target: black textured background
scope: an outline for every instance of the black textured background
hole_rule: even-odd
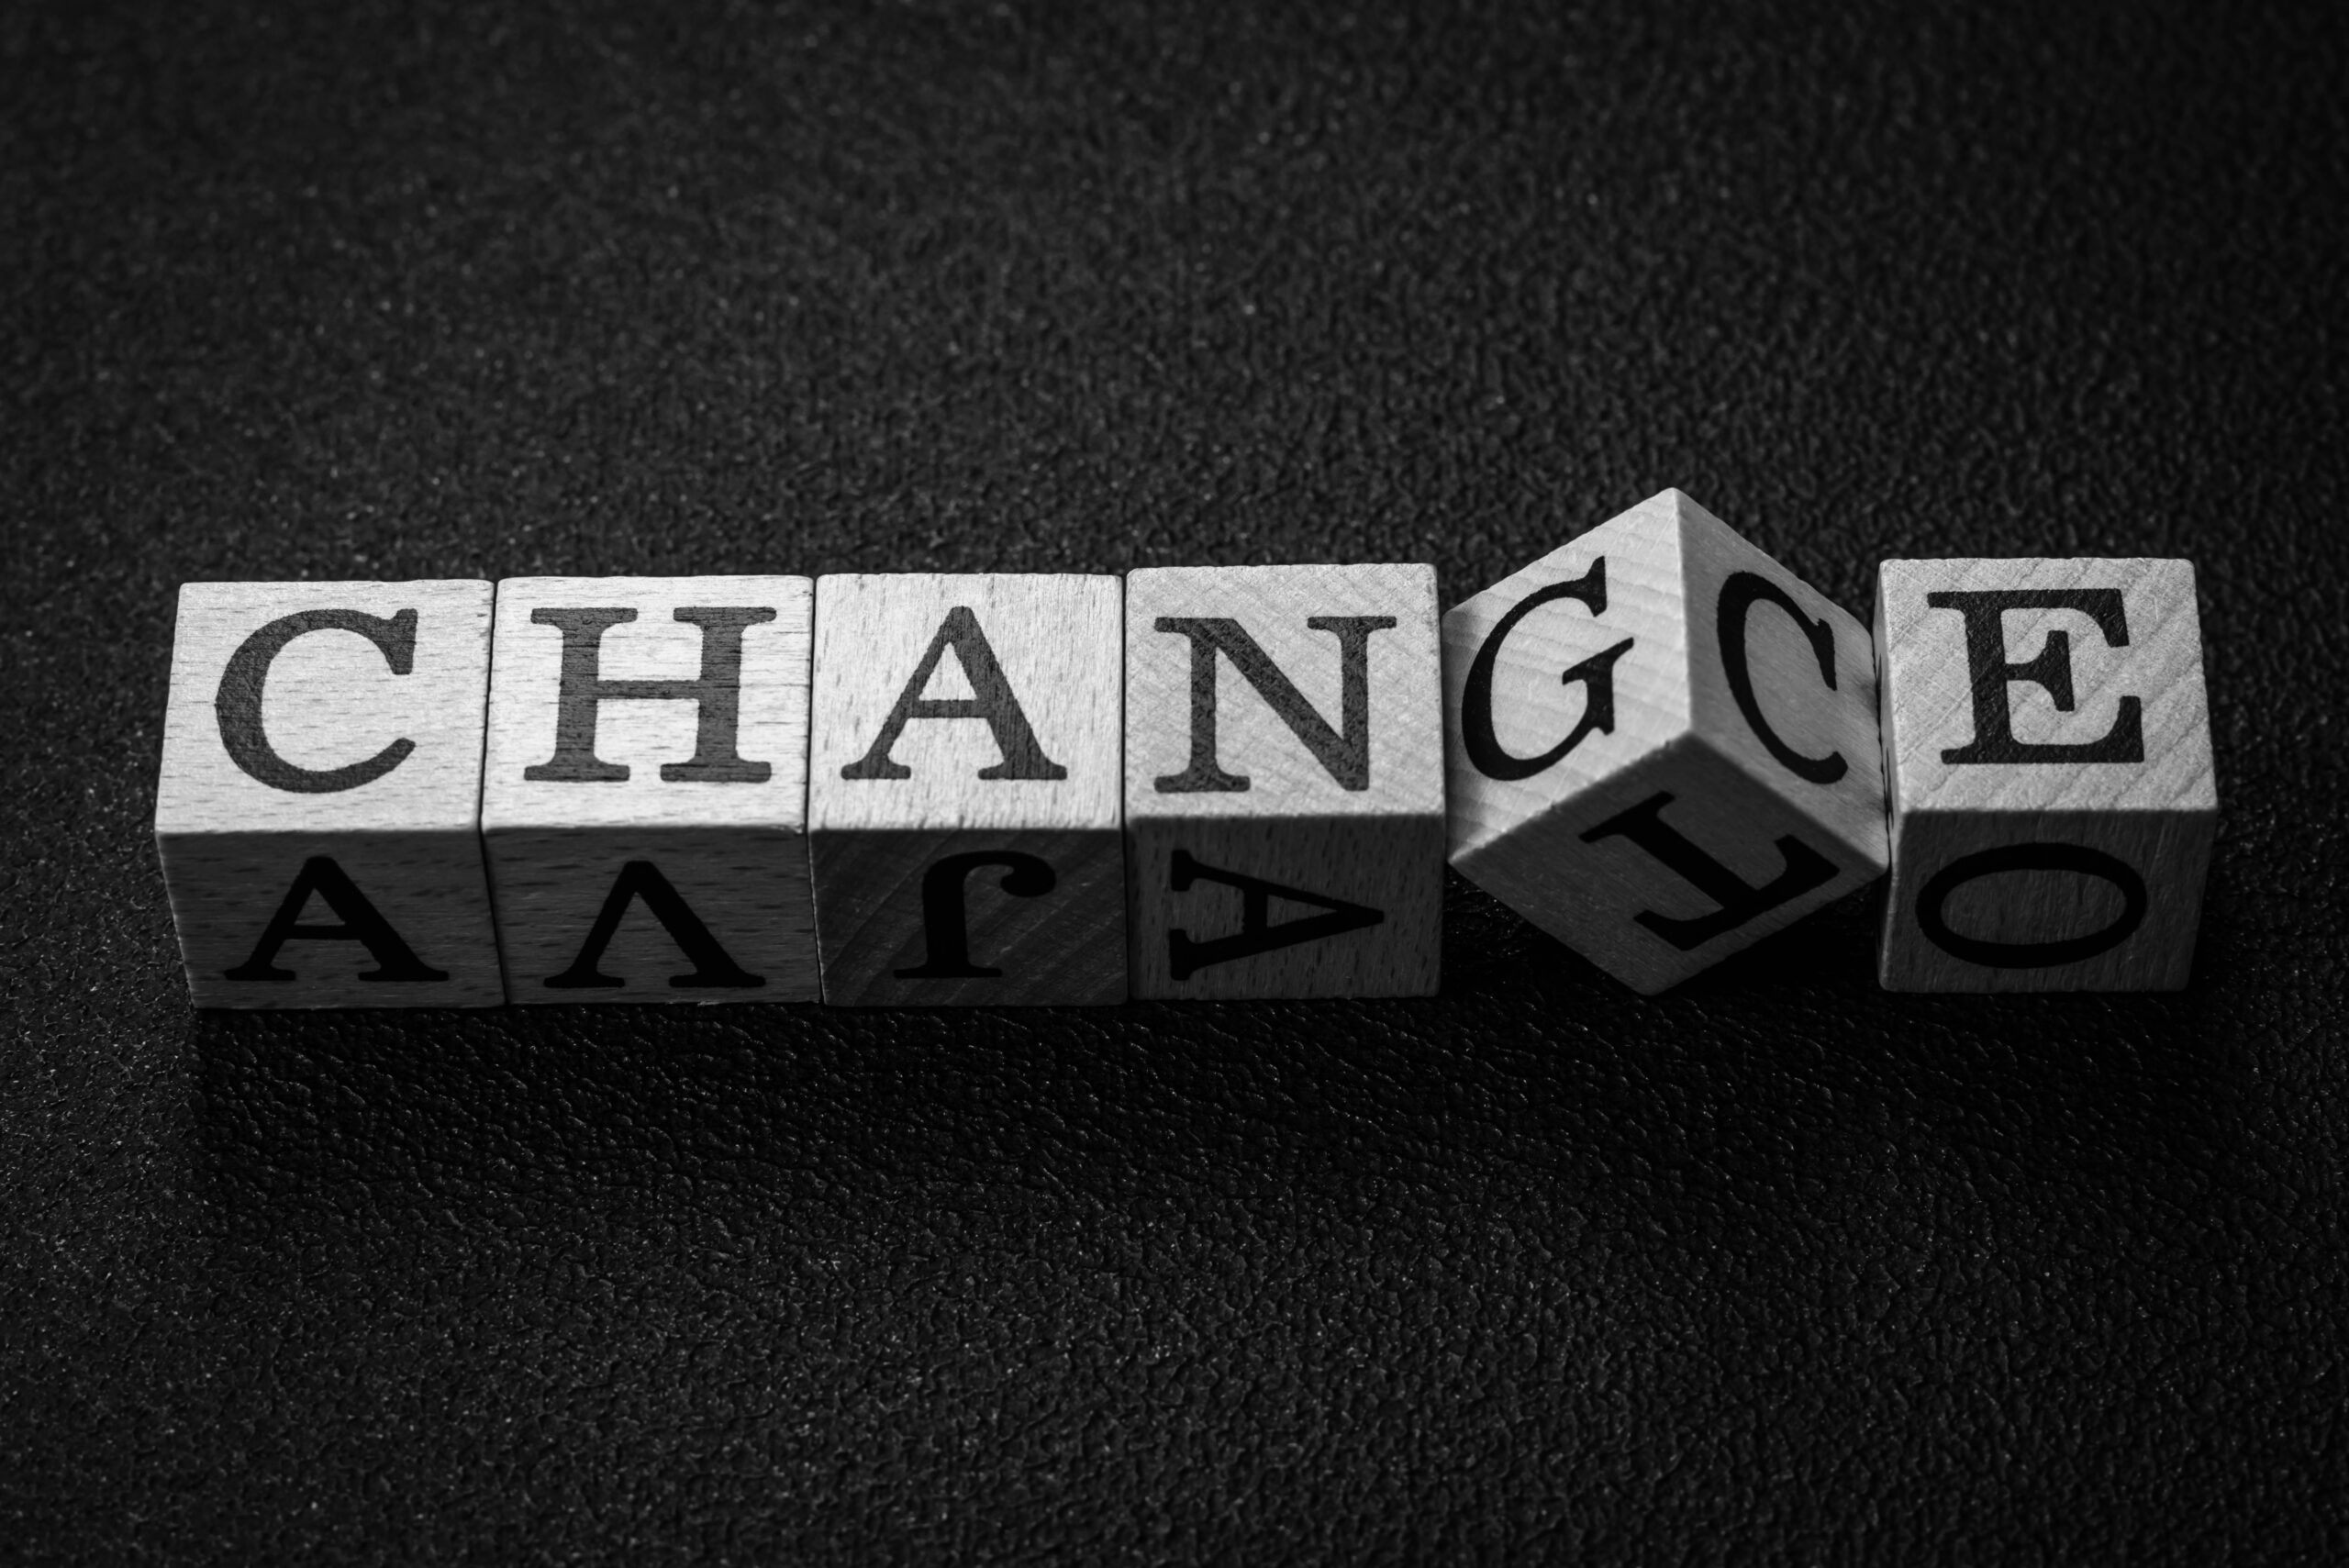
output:
[[[2044,3],[2002,7],[1204,6],[91,6],[0,7],[0,583],[6,726],[0,1105],[0,1558],[107,1561],[1747,1559],[2321,1560],[2349,1551],[2343,917],[2345,53],[2320,9]],[[2199,562],[2224,814],[2195,987],[2184,995],[1954,1000],[1880,995],[1865,898],[1834,908],[1660,1001],[1641,1001],[1457,883],[1440,1000],[965,1015],[585,1007],[479,1015],[195,1016],[186,1007],[147,828],[175,584],[185,579],[1135,566],[1151,562],[1433,559],[1449,602],[1668,483],[1681,485],[1861,615],[1882,554],[2185,553]]]

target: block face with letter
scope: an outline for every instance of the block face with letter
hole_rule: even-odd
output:
[[[499,583],[481,814],[509,997],[517,1003],[792,1001],[819,995],[805,828],[812,584],[807,577],[520,578]]]
[[[479,839],[478,805],[491,618],[491,585],[480,581],[190,584],[181,588],[154,828],[195,1005],[239,1008],[493,1006],[504,1000]]]
[[[1865,627],[1680,492],[1664,490],[1448,611],[1442,619],[1451,806],[1449,857],[1457,870],[1638,992],[1659,993],[1884,873],[1887,862],[1874,654]]]
[[[1889,785],[1893,869],[1879,961],[1882,984],[1898,991],[2169,990],[2187,984],[2218,809],[2192,563],[2179,559],[1888,560],[1880,565],[1876,635],[1885,684],[1883,741]]]
[[[1125,803],[1133,994],[1160,999],[1433,995],[1440,982],[1444,790],[1434,573],[1425,564],[1139,569],[1126,579]]]
[[[1121,592],[1119,579],[1096,574],[833,574],[818,580],[809,804],[810,841],[827,1000],[842,1005],[1090,1005],[1121,1002],[1127,995],[1126,913],[1120,822]]]

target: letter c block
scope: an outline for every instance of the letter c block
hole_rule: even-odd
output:
[[[484,703],[488,675],[491,589],[484,581],[189,584],[181,589],[154,828],[193,998],[196,1006],[245,1008],[491,1006],[504,1000],[477,836]]]
[[[1650,995],[1679,983],[1882,874],[1887,861],[1874,656],[1863,624],[1676,490],[1664,490],[1465,601],[1443,617],[1453,866],[1635,991]]]

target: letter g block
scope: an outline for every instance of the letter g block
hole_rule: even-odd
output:
[[[1453,867],[1641,994],[1663,991],[1883,873],[1887,859],[1874,658],[1864,626],[1676,490],[1665,490],[1464,602],[1442,617]]]
[[[515,1003],[813,1001],[818,991],[805,826],[812,585],[807,577],[526,578],[500,582],[482,817],[509,995]]]
[[[1876,635],[1885,686],[1883,738],[1889,787],[1893,868],[1880,955],[1882,984],[1899,991],[2170,990],[2187,984],[2218,807],[2191,562],[2152,559],[1888,560],[1880,565]]]
[[[492,596],[487,582],[188,584],[180,595],[154,828],[193,998],[196,1006],[253,1008],[489,1006],[503,1000],[478,838],[478,806]]]

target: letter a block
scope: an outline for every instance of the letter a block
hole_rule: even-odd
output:
[[[1529,919],[1643,995],[1664,990],[1883,873],[1887,860],[1873,652],[1863,625],[1676,490],[1664,490],[1457,606],[1443,617],[1453,866]]]
[[[1432,995],[1439,984],[1444,796],[1433,568],[1423,565],[1141,569],[1127,578],[1125,784],[1133,988],[1138,996],[1217,998]]]
[[[796,1001],[819,994],[804,826],[812,585],[804,576],[714,576],[676,578],[515,578],[500,582],[482,816],[509,996],[517,1003]]]
[[[1876,635],[1885,684],[1883,738],[1890,790],[1893,867],[1880,959],[1881,984],[1899,991],[2176,990],[2188,982],[2217,807],[2192,563],[2154,559],[1889,560],[1880,566]]]
[[[488,1006],[503,1000],[477,831],[483,714],[488,675],[491,588],[486,582],[187,584],[180,598],[154,828],[193,998],[199,1007]]]
[[[1123,1001],[1127,989],[1120,798],[1120,584],[1106,575],[830,575],[818,580],[810,797],[811,843],[826,995],[834,1004],[1094,1004]]]

